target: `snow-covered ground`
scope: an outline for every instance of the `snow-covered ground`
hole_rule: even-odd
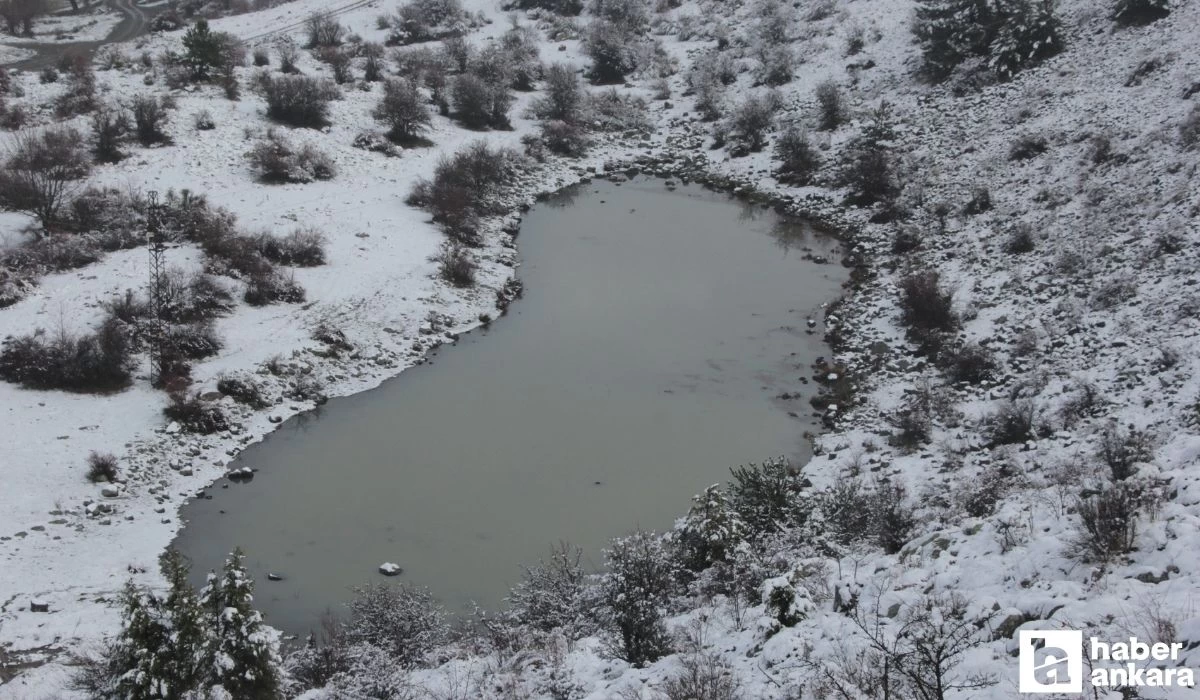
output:
[[[834,592],[853,591],[881,612],[910,606],[930,591],[964,596],[971,611],[990,611],[1007,632],[970,650],[957,673],[986,673],[995,683],[949,694],[961,698],[1005,698],[1017,695],[1016,626],[1076,627],[1107,638],[1175,639],[1187,645],[1183,665],[1200,668],[1200,495],[1200,349],[1200,293],[1195,288],[1200,239],[1200,151],[1181,148],[1176,127],[1196,107],[1200,5],[1180,2],[1170,16],[1147,27],[1115,30],[1105,11],[1084,0],[1059,2],[1068,49],[1017,79],[959,97],[913,80],[918,53],[909,30],[913,0],[799,2],[792,46],[801,60],[795,79],[780,88],[784,120],[812,121],[816,85],[833,78],[841,86],[853,119],[828,137],[824,176],[836,169],[837,155],[882,100],[893,105],[910,219],[899,224],[871,224],[862,210],[843,214],[870,274],[835,312],[844,343],[837,357],[859,386],[856,403],[844,409],[804,473],[820,488],[861,473],[905,483],[917,503],[918,530],[897,555],[854,549],[837,556],[799,559],[800,543],[780,545],[793,558],[791,582],[814,602],[801,623],[770,634],[762,605],[736,612],[724,601],[699,600],[672,625],[697,629],[738,677],[746,698],[817,697],[823,671],[859,665],[862,631],[832,605]],[[296,273],[310,295],[306,305],[242,308],[218,324],[227,348],[195,370],[200,386],[209,387],[221,371],[253,368],[273,355],[310,348],[309,329],[326,320],[343,329],[361,352],[335,366],[302,353],[339,395],[371,387],[419,358],[411,347],[429,310],[451,315],[454,331],[471,326],[512,271],[513,252],[499,231],[482,248],[481,289],[463,294],[436,280],[432,261],[442,234],[402,200],[415,178],[429,175],[438,156],[480,136],[435,117],[431,148],[389,159],[349,147],[354,134],[368,126],[378,91],[344,90],[327,133],[296,131],[291,138],[318,143],[334,157],[340,174],[327,184],[257,185],[244,160],[248,134],[266,130],[261,99],[249,92],[231,103],[208,87],[178,96],[170,147],[136,150],[134,156],[93,176],[99,182],[144,189],[192,188],[235,212],[244,228],[286,232],[300,221],[328,234],[330,265]],[[240,434],[200,439],[165,434],[160,411],[166,399],[141,379],[129,391],[101,398],[0,387],[5,437],[0,528],[0,640],[26,660],[91,643],[116,626],[109,600],[126,579],[156,585],[155,560],[178,526],[174,512],[185,496],[220,474],[230,454],[303,405],[245,414]],[[651,697],[681,664],[675,655],[639,670],[605,656],[598,640],[588,638],[545,653],[554,663],[502,664],[496,657],[464,655],[442,667],[414,672],[412,680],[451,697],[503,697],[496,687],[516,688],[512,697],[547,697],[547,667],[564,668],[584,698]],[[1136,464],[1136,479],[1155,484],[1164,497],[1139,518],[1136,551],[1106,567],[1082,563],[1069,552],[1079,527],[1073,497],[1104,480],[1099,435],[1113,424],[1149,435],[1152,457]],[[953,385],[912,351],[900,322],[898,281],[917,263],[938,268],[964,321],[963,336],[989,348],[998,370],[981,385]],[[46,277],[29,297],[0,313],[4,335],[91,324],[100,301],[143,282],[146,253],[135,249],[74,272]],[[651,102],[652,150],[708,157],[709,169],[786,196],[835,194],[814,187],[798,190],[775,183],[770,150],[737,159],[708,148],[709,125],[695,121],[692,97],[683,97],[687,67],[712,40],[659,37],[683,69],[670,79],[670,106]],[[930,443],[910,453],[888,444],[894,413],[921,387],[932,387],[940,402]],[[301,1],[216,22],[214,27],[249,38],[292,30],[323,1]],[[758,5],[690,0],[664,14],[679,23],[722,25],[733,34],[753,28]],[[990,446],[987,421],[1011,397],[1032,402],[1041,431],[1023,444]],[[105,500],[81,475],[90,450],[114,452],[127,467],[129,482],[119,498]],[[0,687],[0,698],[63,697],[64,666],[50,662]],[[971,517],[963,505],[994,473],[1006,474],[994,513]],[[367,40],[379,40],[380,4],[351,8],[338,19]],[[100,72],[101,90],[114,99],[149,90],[136,72]],[[507,18],[490,0],[467,3],[494,20],[470,38],[479,44],[507,29]],[[579,164],[595,166],[646,151],[632,144],[608,144]],[[542,58],[586,64],[577,41],[545,42]],[[1009,159],[1013,142],[1029,134],[1046,138],[1046,152],[1028,160]],[[529,190],[550,189],[575,177],[575,169],[548,165]],[[907,257],[892,254],[893,236],[905,225],[917,229],[922,244]],[[977,186],[989,189],[994,208],[976,217],[958,214]],[[62,88],[23,76],[28,104],[41,104]],[[1022,223],[1032,230],[1033,252],[1006,253],[1004,243]],[[514,118],[515,131],[486,134],[488,141],[515,145],[533,124]],[[725,96],[733,104],[759,89],[744,71]],[[192,131],[191,115],[203,107],[214,114],[215,131]],[[183,247],[168,253],[172,265],[198,266],[196,252]],[[179,42],[179,33],[144,40],[152,52]],[[1116,157],[1095,159],[1096,136],[1106,136]],[[861,30],[862,53],[846,57],[846,38]],[[112,502],[113,514],[88,515],[84,503]],[[51,614],[29,612],[33,598],[50,602]],[[1084,395],[1095,397],[1094,407],[1069,417]],[[1184,688],[1147,697],[1194,697]],[[944,228],[932,211],[947,204]],[[327,70],[305,57],[310,74]],[[511,113],[523,116],[527,94]],[[21,223],[5,217],[10,236]],[[649,95],[648,79],[632,88]]]
[[[0,65],[3,65],[23,60],[33,55],[33,51],[15,46],[0,44]]]
[[[107,38],[113,29],[122,19],[123,15],[104,5],[100,5],[76,14],[66,11],[40,17],[34,21],[32,36],[22,36],[0,35],[0,43],[9,44],[36,43],[65,43],[101,41]]]

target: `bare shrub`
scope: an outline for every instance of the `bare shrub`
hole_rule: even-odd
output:
[[[461,35],[468,28],[469,18],[458,0],[411,0],[399,8],[394,19],[390,22],[391,26],[387,39],[389,45],[407,44],[430,41]]]
[[[1075,509],[1079,516],[1078,537],[1076,544],[1079,554],[1088,561],[1109,562],[1133,550],[1136,542],[1139,495],[1135,488],[1123,483],[1119,483],[1090,496],[1076,500]]]
[[[362,53],[364,57],[364,74],[363,79],[368,82],[377,82],[383,80],[384,76],[383,57],[384,50],[381,44],[367,42],[362,46]]]
[[[202,109],[194,114],[193,119],[193,125],[198,130],[203,131],[215,129],[216,125],[211,113],[207,109]]]
[[[586,130],[577,124],[560,121],[548,121],[542,123],[540,127],[540,137],[545,146],[552,152],[571,157],[580,157],[586,154],[591,142]]]
[[[250,162],[264,181],[301,183],[332,179],[336,174],[336,168],[331,158],[311,144],[305,144],[297,148],[279,132],[270,129],[265,138],[259,141],[248,155]]]
[[[267,397],[261,384],[252,378],[244,376],[228,375],[219,378],[217,384],[217,390],[221,393],[232,398],[236,402],[247,405],[259,410],[269,407],[272,403]]]
[[[443,279],[458,287],[470,287],[474,285],[477,265],[468,251],[461,243],[451,242],[444,246],[436,258],[439,270],[439,276]]]
[[[923,392],[917,392],[909,396],[904,406],[898,410],[891,420],[896,430],[891,437],[891,443],[908,451],[916,450],[930,441],[932,430],[933,413],[929,395]]]
[[[338,95],[336,87],[326,81],[304,76],[285,76],[276,77],[265,76],[261,83],[262,89],[267,102],[267,114],[269,118],[292,126],[316,128],[327,125],[329,110],[328,103]]]
[[[299,48],[295,42],[289,37],[285,37],[280,42],[278,47],[280,71],[285,74],[295,74],[299,72],[298,64],[299,58]]]
[[[324,47],[319,54],[320,60],[331,68],[333,75],[334,82],[339,85],[353,81],[351,55],[345,51],[335,47]]]
[[[1004,252],[1011,254],[1023,254],[1035,250],[1036,245],[1031,227],[1025,224],[1019,224],[1013,228],[1003,246]]]
[[[47,231],[55,230],[59,224],[59,213],[90,169],[88,155],[80,132],[70,128],[53,127],[37,132],[24,132],[17,135],[9,157],[0,173],[0,206],[34,215]]]
[[[587,54],[592,60],[590,75],[592,82],[599,84],[622,83],[625,76],[637,68],[639,50],[636,33],[629,26],[598,18],[589,24],[585,47]]]
[[[270,55],[268,50],[263,47],[256,47],[252,52],[252,57],[253,65],[257,67],[266,67],[270,65]]]
[[[245,302],[253,306],[261,306],[276,303],[301,303],[305,301],[306,294],[303,288],[292,279],[285,278],[277,272],[273,271],[265,273],[255,274],[247,281],[247,285],[243,298]]]
[[[106,453],[99,453],[94,451],[89,454],[88,461],[88,480],[94,482],[115,482],[118,477],[117,459],[114,455]]]
[[[310,15],[305,22],[305,28],[308,39],[307,48],[339,46],[342,42],[345,34],[345,29],[332,14],[316,12]]]

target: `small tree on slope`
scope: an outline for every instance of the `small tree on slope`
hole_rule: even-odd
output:
[[[211,615],[215,638],[211,652],[211,683],[222,687],[237,700],[267,700],[279,697],[278,659],[272,639],[262,624],[261,613],[253,609],[253,582],[247,575],[243,563],[243,553],[237,548],[226,561],[222,575],[218,578],[215,573],[210,573],[208,581],[200,595],[200,605]]]
[[[1151,23],[1167,16],[1170,12],[1170,0],[1115,0],[1111,18],[1121,26],[1139,26]]]

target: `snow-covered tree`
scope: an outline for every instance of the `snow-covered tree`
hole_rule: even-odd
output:
[[[799,470],[792,467],[786,458],[781,457],[764,461],[761,465],[752,464],[732,469],[732,480],[729,487],[729,500],[739,519],[747,525],[751,535],[774,532],[786,527],[801,524],[806,516],[807,510],[802,497],[805,483]]]
[[[131,700],[146,700],[179,697],[170,693],[177,687],[170,675],[171,669],[169,647],[170,631],[161,600],[152,594],[138,589],[130,581],[122,592],[123,628],[112,654],[112,668],[120,673],[116,684],[117,696]]]
[[[508,599],[509,606],[515,619],[521,624],[547,633],[557,629],[573,637],[590,631],[585,606],[586,574],[581,564],[582,550],[562,543],[552,551],[549,560],[541,560],[536,566],[527,567],[521,581],[512,590]]]
[[[210,664],[208,685],[219,686],[237,700],[268,700],[279,696],[279,661],[274,641],[262,623],[261,613],[253,609],[253,582],[247,575],[243,562],[243,553],[238,548],[227,559],[221,577],[211,572],[200,596],[200,605],[211,617],[212,640],[209,654]]]
[[[1061,50],[1060,25],[1054,13],[1054,0],[919,0],[913,30],[922,48],[922,72],[933,81],[945,80],[960,64],[970,58],[987,58],[989,66],[1000,79],[1009,79],[1020,70]]]
[[[666,606],[674,590],[677,571],[670,552],[661,539],[652,533],[638,532],[630,536],[613,540],[611,547],[605,552],[607,573],[601,578],[600,589],[604,607],[600,614],[614,636],[611,646],[617,656],[636,666],[644,666],[670,653],[670,637],[665,627]]]
[[[429,651],[446,640],[449,631],[444,610],[438,605],[427,590],[401,585],[381,584],[356,589],[356,597],[349,605],[352,616],[346,628],[347,641],[352,644],[367,643],[382,649],[401,665],[411,665],[421,661]]]
[[[163,602],[163,606],[169,626],[168,644],[163,653],[173,692],[165,697],[178,697],[180,693],[199,684],[203,677],[209,629],[195,592],[188,581],[188,566],[184,558],[177,550],[171,549],[162,558],[163,572],[170,586],[169,592]]]
[[[990,48],[990,65],[994,73],[1002,79],[1008,80],[1027,65],[1057,54],[1062,49],[1061,24],[1053,12],[1053,4],[1044,0],[1004,0],[1000,4],[1000,13],[1003,19],[998,27]]]
[[[718,562],[727,561],[737,546],[748,535],[748,529],[719,485],[712,485],[701,494],[695,496],[689,513],[677,523],[674,539],[680,549],[683,565],[694,571],[701,571]]]

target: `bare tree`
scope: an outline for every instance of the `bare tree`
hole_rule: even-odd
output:
[[[25,132],[18,134],[9,158],[0,172],[0,205],[8,209],[27,213],[36,217],[46,232],[52,232],[57,228],[59,211],[70,198],[89,171],[89,158],[83,137],[77,130],[70,128],[54,127],[38,132]]]
[[[7,32],[14,35],[33,36],[32,25],[34,19],[47,13],[48,9],[47,0],[0,0],[0,18],[4,19]]]

